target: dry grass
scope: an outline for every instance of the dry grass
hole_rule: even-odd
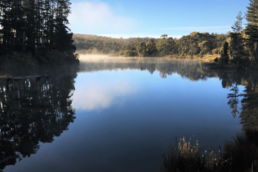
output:
[[[166,156],[164,153],[162,164],[160,168],[160,172],[234,172],[251,172],[258,171],[258,145],[251,140],[248,136],[237,135],[233,141],[227,142],[222,153],[221,148],[216,154],[214,150],[210,151],[211,152],[206,151],[201,155],[198,151],[198,147],[199,145],[198,140],[193,144],[191,141],[191,137],[189,141],[184,138],[179,140],[178,148],[176,149],[170,145],[169,150],[169,154]]]

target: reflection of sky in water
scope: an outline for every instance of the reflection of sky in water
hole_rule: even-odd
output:
[[[99,79],[93,80],[88,80],[93,76],[90,76],[86,73],[85,73],[78,76],[77,80],[81,80],[80,85],[77,86],[75,92],[73,96],[73,107],[79,110],[89,110],[106,108],[112,105],[117,97],[126,96],[131,94],[135,92],[135,90],[134,86],[131,82],[131,81],[123,79],[124,78],[113,78],[106,80]]]
[[[175,145],[175,138],[196,136],[200,144],[200,150],[209,149],[223,144],[225,140],[230,140],[235,133],[241,131],[240,119],[232,117],[227,97],[229,90],[222,88],[221,81],[217,78],[209,78],[205,81],[200,80],[193,82],[174,73],[166,78],[161,78],[158,71],[151,74],[147,71],[133,70],[120,70],[116,71],[104,71],[84,73],[79,73],[75,85],[75,90],[73,98],[73,106],[76,110],[76,118],[73,124],[70,123],[69,130],[62,133],[61,137],[55,137],[53,143],[49,144],[44,144],[32,158],[26,158],[21,163],[17,163],[14,169],[12,166],[7,167],[5,172],[13,172],[17,171],[21,172],[34,171],[42,172],[47,171],[51,172],[58,171],[66,172],[75,171],[80,172],[89,171],[93,172],[112,171],[117,172],[126,171],[157,171],[160,165],[160,161],[162,154],[168,151],[169,144]],[[240,92],[243,90],[243,86],[239,86]]]

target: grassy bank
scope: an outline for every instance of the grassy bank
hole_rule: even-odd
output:
[[[190,56],[192,55],[181,56],[183,55],[167,55],[164,57],[171,58],[178,58],[178,59],[182,58],[193,59],[202,60],[208,62],[213,62],[216,58],[220,58],[222,56],[219,54],[211,54],[213,55],[207,54],[209,55],[205,55],[202,57],[196,55]]]
[[[56,50],[51,50],[53,51],[38,51],[33,54],[29,52],[30,53],[24,53],[14,52],[1,56],[0,57],[0,67],[1,69],[5,68],[24,67],[28,67],[47,66],[52,66],[70,64],[79,64],[78,55],[68,51],[61,52]]]

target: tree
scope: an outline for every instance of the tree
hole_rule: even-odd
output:
[[[242,30],[242,23],[243,17],[242,16],[242,12],[240,11],[237,16],[237,18],[236,16],[237,20],[231,28],[232,28],[235,33],[240,33]]]
[[[200,42],[198,46],[200,47],[201,51],[200,53],[204,55],[204,54],[211,53],[212,53],[212,43],[209,41],[202,41],[204,42]]]
[[[200,47],[196,46],[198,45],[192,44],[190,47],[190,49],[191,55],[195,55],[200,53],[201,50]]]
[[[141,42],[136,48],[136,50],[139,56],[146,56],[147,54],[147,50],[146,43],[145,42]]]
[[[170,54],[169,53],[169,43],[167,39],[159,39],[156,45],[157,45],[157,49],[158,49],[160,55],[163,56]]]
[[[255,58],[258,59],[258,0],[248,0],[250,1],[247,13],[246,18],[247,22],[246,33],[249,37],[247,40],[250,48],[250,50],[254,55],[255,53]]]
[[[155,41],[152,39],[148,42],[147,41],[146,48],[147,46],[147,51],[150,56],[155,55],[156,55],[158,50],[157,50]]]
[[[228,56],[228,42],[225,42],[223,46],[223,52],[222,52],[224,56]]]
[[[243,19],[242,14],[240,11],[237,17],[236,16],[237,20],[232,27],[233,31],[234,32],[230,33],[231,40],[231,44],[230,42],[232,48],[230,48],[234,51],[238,51],[237,52],[235,55],[234,59],[238,59],[240,56],[242,47],[241,49],[242,35],[241,36],[242,27],[242,21]]]
[[[166,34],[164,34],[160,36],[162,39],[167,39],[168,35]]]
[[[74,52],[75,48],[73,45],[72,34],[67,26],[68,22],[68,16],[71,11],[70,8],[71,3],[67,0],[0,0],[0,40],[1,38],[0,47],[0,55],[11,52],[16,51],[32,52],[33,53],[43,47],[46,51],[56,49],[59,51],[69,51]]]

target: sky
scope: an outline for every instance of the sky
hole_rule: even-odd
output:
[[[240,10],[244,16],[247,11],[247,7],[249,4],[249,0],[166,0],[98,0],[71,0],[71,13],[68,18],[70,23],[68,26],[73,33],[87,34],[111,37],[115,38],[144,37],[150,37],[157,38],[166,33],[169,37],[178,38],[196,31],[200,32],[219,33],[227,33],[228,31],[232,31],[231,27],[234,23]],[[243,23],[243,27],[245,27],[246,22],[244,19]]]

